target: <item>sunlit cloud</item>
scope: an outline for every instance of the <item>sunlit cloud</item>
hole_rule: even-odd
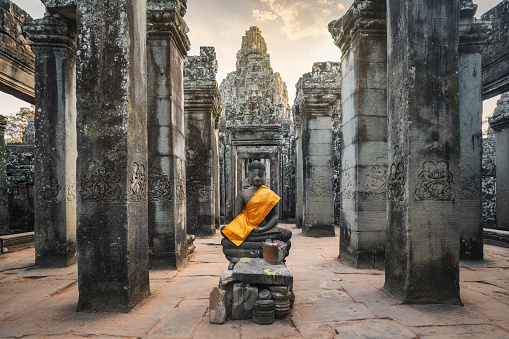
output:
[[[289,40],[299,40],[308,37],[315,37],[329,34],[327,30],[327,25],[331,20],[336,19],[345,13],[345,7],[339,0],[303,0],[299,1],[285,0],[259,0],[264,8],[252,10],[252,16],[257,22],[276,21],[280,23],[280,30]]]

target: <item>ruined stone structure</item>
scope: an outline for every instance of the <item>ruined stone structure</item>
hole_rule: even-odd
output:
[[[291,170],[285,162],[292,146],[293,123],[291,119],[291,110],[288,104],[288,94],[286,86],[279,73],[274,73],[270,64],[270,59],[265,41],[257,27],[251,27],[242,40],[242,45],[237,55],[237,70],[228,74],[220,86],[220,92],[225,113],[224,120],[223,158],[224,170],[222,174],[221,181],[225,186],[224,214],[227,222],[233,220],[233,210],[234,200],[238,193],[247,184],[247,164],[256,158],[267,165],[267,186],[282,198],[280,205],[280,215],[283,219],[288,212],[283,210],[287,197],[283,194],[285,185],[282,178],[289,178],[284,172]]]
[[[495,7],[482,16],[482,20],[491,22],[491,29],[490,29],[486,47],[483,53],[483,90],[484,100],[509,91],[509,38],[507,28],[509,24],[509,0],[503,0]]]
[[[312,72],[304,74],[296,85],[297,93],[294,108],[294,112],[300,132],[297,164],[299,174],[297,183],[299,192],[302,191],[297,214],[302,217],[302,234],[306,236],[335,236],[334,219],[334,148],[333,116],[340,114],[339,105],[341,98],[341,76],[340,63],[334,62],[320,62],[313,65]]]
[[[387,0],[388,59],[388,104],[389,158],[390,169],[387,183],[388,197],[387,209],[388,221],[386,251],[385,290],[399,301],[407,303],[459,303],[460,189],[459,55],[456,51],[459,43],[458,25],[460,12],[460,0]]]
[[[497,107],[494,112],[493,117],[489,119],[490,126],[495,131],[496,153],[496,224],[498,229],[509,230],[509,143],[509,92],[503,94],[497,103]]]
[[[187,260],[186,199],[186,178],[183,65],[185,56],[190,48],[190,43],[186,33],[188,29],[183,17],[186,9],[185,1],[147,1],[147,70],[148,86],[147,90],[148,110],[148,135],[149,169],[148,173],[149,191],[149,233],[150,261],[152,267],[178,267]]]
[[[488,28],[488,23],[476,20],[474,16],[478,7],[470,0],[463,0],[461,4],[460,19],[460,34],[459,55],[460,87],[459,91],[460,101],[460,114],[461,154],[460,165],[461,169],[460,188],[460,234],[461,238],[460,251],[460,259],[483,260],[482,197],[482,105],[483,98],[482,89],[482,52],[485,46]]]
[[[492,128],[488,128],[487,136],[483,139],[482,162],[482,201],[483,209],[482,211],[483,227],[494,228],[496,227],[496,154],[495,133]]]
[[[66,267],[76,262],[76,159],[77,155],[76,132],[76,35],[75,23],[59,16],[47,14],[44,18],[31,21],[25,26],[30,36],[36,57],[35,62],[36,81],[35,86],[35,102],[37,109],[35,116],[35,178],[34,221],[35,231],[36,265],[43,267]]]
[[[0,91],[8,93],[22,100],[32,103],[34,103],[34,61],[35,57],[27,39],[24,35],[23,22],[33,20],[29,15],[15,4],[8,0],[0,0]]]
[[[6,172],[5,144],[5,140],[4,136],[7,120],[5,116],[0,115],[0,235],[4,235],[8,234],[9,218],[9,209],[6,182],[7,177]]]
[[[222,114],[221,98],[216,80],[217,64],[215,51],[214,47],[201,47],[199,56],[190,56],[185,59],[184,70],[185,118],[186,153],[187,229],[188,234],[203,235],[211,235],[219,225],[219,170],[218,137],[219,119]]]
[[[387,171],[387,52],[386,4],[384,0],[356,1],[341,19],[330,23],[329,28],[335,43],[342,51],[341,72],[342,76],[341,89],[342,116],[341,121],[341,173],[340,258],[356,268],[383,268],[385,252]]]

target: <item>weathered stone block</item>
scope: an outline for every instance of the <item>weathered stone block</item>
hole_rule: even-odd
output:
[[[252,315],[254,306],[258,298],[258,288],[255,286],[250,286],[249,284],[241,283],[237,283],[233,285],[233,293],[232,316],[232,320],[237,320],[252,319]]]
[[[267,264],[262,258],[242,258],[235,266],[233,270],[232,279],[247,284],[281,285],[293,285],[293,276],[289,271],[285,265],[273,265]]]
[[[214,287],[211,292],[209,298],[209,317],[210,323],[215,324],[224,324],[226,320],[226,291],[222,290],[217,287]]]

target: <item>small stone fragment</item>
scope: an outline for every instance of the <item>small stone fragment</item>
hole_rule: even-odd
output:
[[[222,271],[218,287],[221,288],[222,288],[235,281],[232,278],[233,271],[231,270],[224,270],[226,271]]]
[[[236,283],[233,287],[233,298],[232,315],[232,319],[235,320],[252,319],[252,315],[254,306],[258,298],[258,287],[247,285],[249,284]]]
[[[269,286],[270,291],[275,292],[277,292],[283,294],[287,294],[289,290],[288,286]]]
[[[271,298],[271,293],[270,291],[266,289],[263,289],[259,291],[258,298],[262,300],[267,300]]]
[[[215,286],[210,293],[209,302],[209,317],[210,323],[215,324],[224,324],[226,320],[226,306],[225,308],[226,300],[226,291],[222,290]]]

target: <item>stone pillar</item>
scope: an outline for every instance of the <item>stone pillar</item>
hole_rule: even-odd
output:
[[[302,228],[303,216],[303,168],[302,145],[302,130],[300,118],[300,115],[296,114],[296,177],[296,228]],[[295,113],[295,107],[294,110]]]
[[[147,92],[148,104],[147,109],[149,142],[148,140],[149,158],[149,242],[151,267],[178,267],[187,261],[186,198],[184,112],[183,67],[184,59],[190,47],[190,43],[186,33],[187,27],[183,17],[186,8],[181,1],[156,1],[148,0],[147,5],[147,71],[148,85]]]
[[[201,47],[199,56],[191,56],[186,58],[184,68],[185,120],[186,151],[187,209],[187,230],[189,234],[205,236],[215,234],[216,202],[215,179],[217,162],[216,121],[222,113],[221,100],[216,80],[217,66],[215,49],[211,47]]]
[[[147,137],[146,106],[147,102],[145,41],[146,37],[146,2],[142,0],[112,0],[108,1],[82,0],[77,3],[77,141],[78,146],[77,173],[79,188],[77,211],[77,223],[79,310],[129,311],[149,294],[147,188]]]
[[[459,76],[460,82],[460,119],[461,153],[460,165],[461,171],[460,186],[460,259],[483,260],[482,195],[482,106],[483,100],[482,91],[483,87],[482,78],[482,53],[487,35],[487,25],[483,22],[476,22],[475,15],[478,6],[469,1],[462,1],[460,16],[460,35],[459,54],[460,72]]]
[[[34,205],[35,255],[36,265],[42,267],[66,267],[76,262],[76,159],[77,155],[76,132],[76,31],[75,24],[57,15],[46,14],[44,18],[29,22],[26,26],[36,58],[35,63],[35,147],[34,180],[35,184]]]
[[[387,183],[388,193],[388,221],[386,251],[385,291],[402,303],[460,303],[459,289],[460,183],[459,58],[458,54],[459,34],[459,0],[387,0],[388,43],[388,107],[389,161],[391,165]]]
[[[387,147],[387,47],[386,0],[356,0],[350,9],[340,20],[331,22],[329,28],[335,42],[342,52],[341,70],[342,81],[341,153],[341,171],[340,256],[341,260],[356,268],[372,268],[383,269],[385,256],[386,217]]]
[[[497,107],[494,112],[493,117],[489,119],[490,126],[492,127],[495,132],[496,152],[496,219],[497,229],[505,230],[509,230],[509,92],[503,94],[497,103]]]
[[[0,114],[0,235],[4,235],[8,234],[9,224],[9,209],[7,191],[6,159],[5,146],[5,141],[4,136],[7,122],[7,118]]]
[[[334,223],[334,192],[333,187],[334,137],[332,127],[332,111],[335,102],[341,99],[341,81],[340,64],[333,62],[321,62],[313,64],[313,71],[303,75],[297,84],[297,96],[295,106],[298,106],[302,127],[303,191],[303,214],[302,231],[303,235],[312,237],[329,236],[334,236],[335,232]]]
[[[214,126],[213,143],[213,166],[214,170],[213,177],[213,183],[215,199],[214,209],[215,211],[215,228],[218,229],[221,224],[221,217],[220,198],[221,200],[220,187],[221,184],[220,179],[220,162],[219,139],[219,123],[220,117],[218,116],[215,120]]]

